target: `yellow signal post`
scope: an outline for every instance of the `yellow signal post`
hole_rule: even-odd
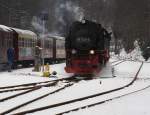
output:
[[[50,67],[48,63],[45,65],[44,66],[43,76],[45,77],[49,77],[51,75],[50,72]]]

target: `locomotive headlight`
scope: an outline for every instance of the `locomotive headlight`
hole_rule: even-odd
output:
[[[72,49],[72,54],[76,54],[77,51],[74,49]]]
[[[90,54],[95,54],[95,51],[94,50],[90,50]]]

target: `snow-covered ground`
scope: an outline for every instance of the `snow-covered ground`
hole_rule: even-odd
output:
[[[108,99],[117,97],[121,95],[126,95],[107,102],[103,104],[88,108],[79,110],[78,111],[67,113],[70,115],[92,115],[90,114],[97,115],[135,115],[150,115],[150,111],[148,107],[150,106],[150,100],[149,102],[150,94],[150,88],[134,93],[130,93],[144,88],[150,85],[150,70],[149,72],[150,63],[144,63],[144,64],[138,76],[139,79],[131,86],[124,89],[110,94],[99,96],[82,101],[70,104],[56,108],[48,109],[33,113],[35,115],[53,115],[57,113],[63,112],[67,110],[73,109],[77,107],[82,107],[82,106]],[[72,86],[65,89],[60,92],[50,95],[38,101],[32,103],[13,112],[12,113],[23,111],[30,109],[42,107],[48,105],[50,105],[68,100],[70,100],[89,95],[95,94],[119,87],[127,84],[132,81],[132,80],[139,68],[142,62],[125,61],[114,67],[113,74],[115,76],[112,76],[112,69],[111,63],[119,59],[116,57],[110,59],[110,61],[107,65],[101,72],[98,76],[98,79],[90,80],[81,80],[80,82],[76,83]],[[15,70],[11,73],[5,72],[0,72],[0,87],[11,85],[15,85],[19,84],[36,82],[41,81],[45,81],[52,80],[64,77],[68,77],[72,74],[67,74],[64,70],[65,63],[61,64],[50,65],[51,71],[57,71],[58,74],[57,77],[50,78],[42,77],[42,72],[32,72],[32,68],[23,69]],[[4,102],[0,102],[0,112],[2,112],[29,100],[57,89],[59,86],[55,87],[47,88],[42,88],[39,90],[31,93],[25,94],[16,98],[11,99]],[[0,99],[16,93],[16,92],[0,93]]]
[[[2,87],[10,85],[14,85],[26,83],[30,83],[42,81],[46,81],[55,79],[57,79],[53,77],[51,78],[43,77],[42,78],[43,74],[42,72],[35,72],[31,71],[34,69],[32,68],[27,68],[25,69],[21,69],[15,70],[10,73],[6,72],[1,72],[0,75],[1,76],[0,79],[0,87]],[[69,74],[64,71],[65,63],[61,64],[50,65],[50,70],[51,72],[56,71],[57,71],[57,77],[60,78],[68,77],[72,75],[73,74]]]

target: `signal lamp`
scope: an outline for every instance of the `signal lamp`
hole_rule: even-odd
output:
[[[76,54],[77,51],[74,49],[72,49],[72,54]]]
[[[95,54],[95,51],[94,50],[90,50],[90,54]]]

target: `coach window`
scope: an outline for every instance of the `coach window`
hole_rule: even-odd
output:
[[[27,47],[30,47],[30,42],[28,38],[27,41]]]
[[[33,45],[33,39],[30,39],[30,47],[34,46]]]
[[[6,35],[5,42],[5,46],[7,49],[8,45],[8,39]]]
[[[47,40],[47,48],[49,48],[49,40]]]
[[[32,39],[32,47],[34,47],[34,39]]]
[[[30,42],[30,47],[33,47],[33,39],[31,39]]]
[[[49,44],[50,44],[48,39],[47,44],[47,48],[49,48]]]
[[[33,38],[33,47],[35,47],[35,40]]]
[[[28,39],[28,46],[31,47],[32,47],[32,39]]]
[[[2,43],[1,32],[0,35],[0,49],[2,47]]]
[[[22,38],[21,37],[18,41],[18,46],[21,47]]]
[[[23,37],[23,47],[25,47],[25,39]]]
[[[32,47],[34,47],[34,39],[32,39]]]
[[[24,39],[25,43],[25,47],[27,47],[27,39],[25,38],[24,37],[25,41]]]
[[[23,47],[27,46],[26,45],[26,41],[23,37]]]
[[[7,41],[7,36],[5,36],[4,41],[4,47],[7,48],[8,40]]]
[[[20,48],[21,44],[21,37],[19,41],[18,39],[18,45]]]
[[[30,42],[30,47],[33,47],[33,39],[31,39]]]
[[[49,42],[49,48],[52,48],[51,39]]]
[[[1,34],[1,30],[0,32],[0,49],[2,46],[2,41]]]
[[[21,47],[24,47],[24,39],[22,37],[21,42]]]
[[[25,47],[25,40],[26,39],[22,38],[22,47]]]
[[[30,47],[32,47],[32,43],[33,39],[29,39],[29,43]]]
[[[26,48],[28,43],[26,37],[25,39],[25,46]]]
[[[24,45],[23,38],[21,38],[21,47],[25,46]]]
[[[24,37],[24,47],[26,47],[27,43],[26,39]]]
[[[32,39],[29,38],[28,41],[28,47],[31,47],[32,45]]]
[[[12,46],[11,45],[11,40],[9,36],[8,41],[8,47]]]
[[[27,43],[26,47],[30,47],[29,43],[29,39],[28,38],[26,39]]]
[[[28,42],[26,38],[25,39],[25,47],[29,46],[28,45]]]
[[[30,47],[34,46],[33,45],[33,39],[30,39]]]
[[[24,43],[23,42],[23,38],[21,38],[21,45],[20,43],[21,47],[23,47]]]

